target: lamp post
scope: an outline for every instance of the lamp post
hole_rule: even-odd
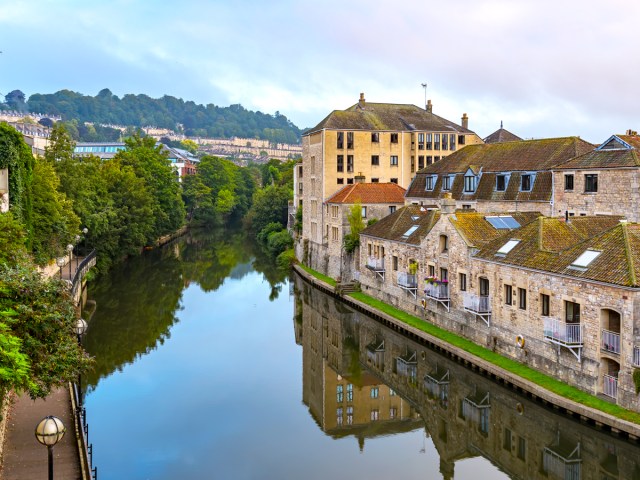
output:
[[[73,248],[74,248],[73,244],[68,244],[66,248],[67,252],[68,250],[69,258],[69,280],[73,282],[73,278],[71,272],[71,263]]]
[[[86,227],[85,226],[82,230],[83,235],[82,246],[85,257],[87,252],[86,247],[86,237],[88,233],[89,229]]]
[[[62,268],[65,264],[65,257],[59,257],[56,259],[56,263],[59,267],[59,275],[61,279],[62,277]]]
[[[79,346],[80,344],[81,346],[82,338],[88,328],[87,322],[82,318],[78,318],[76,323],[75,330],[77,337]],[[82,406],[82,401],[81,372],[78,375],[78,407],[81,408]]]
[[[63,437],[66,431],[65,426],[59,418],[50,415],[41,420],[36,427],[35,434],[37,441],[48,448],[48,476],[49,480],[53,480],[53,446],[59,442]]]

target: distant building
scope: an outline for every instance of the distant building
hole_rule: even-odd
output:
[[[74,151],[74,155],[79,156],[97,156],[103,160],[112,159],[118,152],[126,149],[126,146],[124,142],[77,142]]]
[[[523,140],[523,139],[503,128],[502,121],[499,129],[483,139],[484,143],[490,144],[493,143],[501,143],[515,141],[519,141]]]

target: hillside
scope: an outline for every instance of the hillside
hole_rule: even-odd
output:
[[[52,94],[33,94],[25,101],[24,94],[17,89],[6,96],[6,101],[1,107],[31,112],[43,112],[61,116],[65,122],[76,120],[80,124],[87,122],[108,125],[119,125],[136,127],[153,126],[181,132],[188,136],[199,136],[215,138],[226,138],[233,137],[256,138],[283,143],[299,143],[301,130],[285,117],[277,112],[273,115],[248,110],[238,104],[225,107],[221,107],[211,104],[201,105],[166,95],[161,98],[155,99],[143,94],[136,95],[127,94],[120,98],[107,89],[103,89],[94,97],[67,90],[62,90]]]

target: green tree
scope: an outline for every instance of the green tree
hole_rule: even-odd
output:
[[[45,147],[45,151],[44,158],[52,164],[57,161],[69,160],[72,158],[74,149],[76,144],[67,130],[63,123],[58,123],[52,129],[49,140],[49,145]]]
[[[279,223],[283,229],[287,224],[288,206],[288,202],[292,196],[292,191],[287,187],[281,187],[270,185],[263,189],[256,191],[253,201],[253,205],[245,218],[245,222],[250,229],[255,232],[259,232],[270,223]]]
[[[365,225],[362,216],[362,207],[360,201],[350,206],[347,218],[350,228],[350,232],[344,236],[344,248],[347,253],[352,253],[360,244],[360,233],[365,227]]]
[[[183,198],[187,212],[188,219],[195,225],[214,225],[219,217],[214,207],[214,202],[212,196],[212,189],[204,184],[200,175],[188,175],[183,178],[182,186],[183,190]]]

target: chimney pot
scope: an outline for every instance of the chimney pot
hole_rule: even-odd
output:
[[[463,113],[461,126],[466,129],[468,129],[468,123],[469,117],[468,119],[467,113]]]
[[[364,108],[365,104],[365,98],[364,93],[360,93],[359,104],[360,107],[363,108]]]
[[[428,113],[432,113],[433,106],[431,101],[430,98],[427,102],[426,106],[426,110]]]

